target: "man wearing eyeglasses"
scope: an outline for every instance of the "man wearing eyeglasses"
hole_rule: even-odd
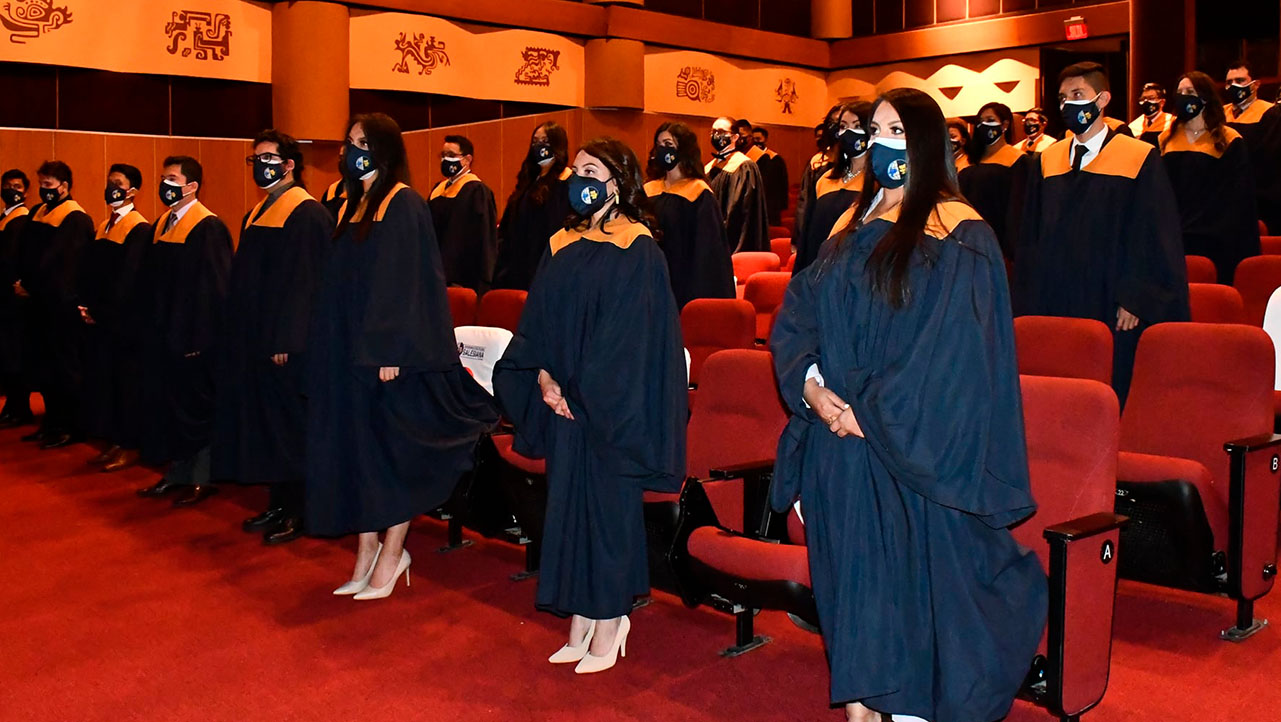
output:
[[[1273,235],[1281,234],[1281,133],[1281,108],[1258,97],[1259,81],[1253,77],[1250,64],[1243,60],[1233,63],[1226,73],[1225,108],[1228,124],[1242,136],[1254,176],[1256,203],[1260,217]]]

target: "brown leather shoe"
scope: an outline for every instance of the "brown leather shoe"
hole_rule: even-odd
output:
[[[109,473],[130,467],[138,463],[140,456],[140,451],[132,449],[120,449],[103,467],[103,472]]]

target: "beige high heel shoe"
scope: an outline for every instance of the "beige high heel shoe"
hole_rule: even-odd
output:
[[[360,593],[367,587],[375,566],[382,550],[382,544],[380,543],[378,548],[367,572],[361,579],[349,581],[333,591],[333,595],[354,595]]]
[[[593,637],[596,625],[596,620],[591,620],[590,625],[580,645],[572,646],[567,643],[559,650],[548,658],[549,662],[555,664],[578,662],[587,655],[590,643]]]
[[[401,574],[405,574],[406,586],[410,586],[409,568],[411,563],[410,553],[402,548],[401,556],[398,562],[397,567],[392,579],[384,586],[377,588],[369,587],[354,596],[354,600],[368,600],[384,598],[390,596]]]
[[[576,674],[587,674],[605,671],[613,667],[619,656],[625,657],[627,637],[631,627],[629,616],[622,616],[611,650],[605,655],[597,657],[588,652],[579,663],[575,669]]]

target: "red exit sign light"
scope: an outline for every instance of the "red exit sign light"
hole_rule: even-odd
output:
[[[1066,39],[1072,41],[1085,39],[1089,37],[1088,25],[1083,17],[1079,16],[1075,16],[1064,21]]]

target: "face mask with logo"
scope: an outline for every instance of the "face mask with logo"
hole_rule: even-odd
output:
[[[885,188],[894,189],[901,187],[905,184],[908,171],[906,141],[901,139],[878,138],[871,141],[869,161],[873,174],[880,185]]]
[[[127,190],[114,185],[108,185],[105,190],[104,197],[107,204],[113,208],[117,208],[123,205],[127,198]]]
[[[949,141],[950,147],[953,154],[957,154],[961,152],[963,145],[962,141],[958,139],[954,139],[950,138]]]
[[[677,166],[679,162],[679,158],[675,149],[667,146],[657,146],[652,156],[658,166],[665,172],[669,172]]]
[[[537,142],[531,145],[529,152],[529,158],[533,160],[540,165],[545,165],[554,161],[555,157],[552,147],[549,143]]]
[[[1004,132],[999,121],[986,121],[979,124],[975,130],[976,135],[980,140],[984,146],[989,146],[994,144],[1002,138]]]
[[[268,189],[279,183],[284,177],[285,173],[283,161],[268,162],[264,161],[259,158],[255,158],[253,162],[253,175],[256,185],[263,189]]]
[[[182,189],[184,187],[167,179],[161,182],[158,191],[160,200],[163,205],[171,207],[181,201],[184,196]]]
[[[1243,85],[1234,83],[1227,86],[1226,91],[1231,104],[1236,105],[1240,105],[1246,102],[1253,94],[1253,83]]]
[[[567,183],[570,203],[572,210],[576,213],[585,217],[590,216],[604,207],[610,197],[607,191],[606,182],[574,174],[570,176]]]
[[[1093,100],[1067,100],[1062,102],[1061,111],[1064,123],[1075,135],[1080,135],[1086,132],[1100,116],[1100,110],[1096,102],[1100,96],[1096,96]]]
[[[1025,120],[1023,125],[1026,136],[1033,137],[1039,135],[1042,131],[1042,125],[1038,122]]]
[[[717,154],[723,153],[730,148],[734,141],[734,136],[726,132],[713,132],[710,139],[711,145]]]
[[[1151,117],[1155,116],[1157,114],[1159,107],[1157,102],[1152,100],[1140,100],[1139,105],[1140,109],[1144,116]]]
[[[1175,109],[1178,119],[1183,122],[1189,121],[1200,115],[1205,106],[1205,101],[1200,96],[1193,94],[1181,94],[1177,97]]]
[[[850,158],[860,157],[867,152],[869,143],[867,131],[860,129],[849,128],[839,132],[837,139],[843,154]]]
[[[462,172],[463,166],[462,158],[451,158],[447,157],[441,159],[440,168],[442,174],[445,178],[450,179],[454,178]]]
[[[345,175],[351,180],[365,180],[376,172],[371,152],[360,148],[348,141],[344,154],[345,164]]]
[[[48,205],[55,203],[58,199],[60,194],[57,188],[47,188],[41,187],[39,190],[39,194],[43,202]]]
[[[25,193],[12,188],[0,189],[0,201],[3,201],[4,207],[7,208],[21,204],[25,199]]]

